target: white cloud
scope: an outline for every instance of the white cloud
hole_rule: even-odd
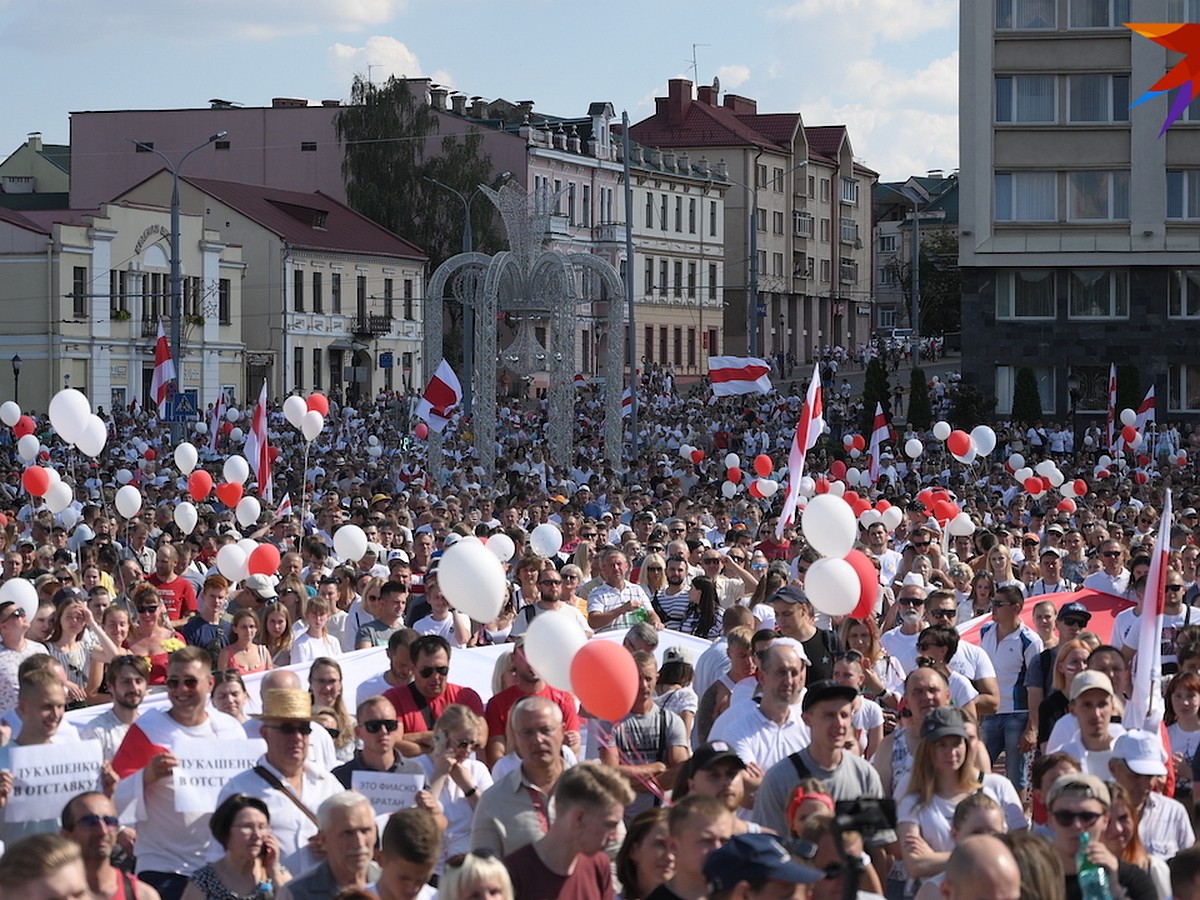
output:
[[[723,90],[729,90],[737,88],[749,80],[751,73],[750,68],[744,65],[723,65],[718,68],[716,72]]]
[[[869,97],[872,105],[881,108],[928,105],[949,110],[956,110],[958,101],[958,51],[933,61],[923,69],[908,75],[884,64],[879,59],[867,58],[853,61],[846,66],[846,87],[851,94]]]
[[[355,74],[370,76],[373,82],[381,83],[391,76],[414,78],[426,77],[417,55],[402,42],[389,36],[376,35],[368,38],[364,46],[356,47],[341,43],[334,44],[329,50],[329,57],[334,70],[334,75],[340,82],[349,83]],[[447,73],[433,79],[443,84],[453,81]]]
[[[957,13],[958,0],[797,0],[789,5],[774,8],[767,13],[773,18],[801,21],[828,21],[832,15],[852,24],[859,37],[865,39],[875,36],[894,41],[906,40],[955,24]]]

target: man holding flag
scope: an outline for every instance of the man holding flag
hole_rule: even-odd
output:
[[[822,395],[819,366],[815,364],[813,374],[810,380],[788,460],[789,479],[787,496],[776,526],[776,539],[781,538],[786,527],[794,523],[799,502],[800,486],[806,453],[813,448],[824,430]]]
[[[868,472],[872,486],[878,481],[880,475],[882,446],[890,437],[887,421],[881,403],[877,402],[869,448],[869,457]]]

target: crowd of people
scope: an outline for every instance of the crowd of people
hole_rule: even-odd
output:
[[[188,489],[157,423],[134,410],[109,415],[108,452],[93,461],[62,445],[42,420],[43,461],[72,485],[76,501],[56,515],[21,491],[21,463],[1,465],[0,690],[0,896],[221,900],[276,897],[611,898],[794,897],[1090,897],[1100,881],[1114,898],[1200,897],[1192,773],[1200,763],[1200,489],[1191,466],[1130,455],[1097,478],[1097,440],[1075,452],[1042,430],[996,423],[996,451],[972,464],[956,463],[931,434],[896,433],[875,486],[851,485],[904,511],[898,522],[864,519],[859,546],[879,572],[878,598],[869,614],[833,618],[812,604],[804,579],[818,555],[795,522],[777,529],[780,501],[722,492],[730,455],[772,455],[780,481],[801,401],[794,397],[716,399],[657,373],[647,373],[638,464],[618,473],[601,460],[602,398],[581,390],[575,464],[557,471],[544,455],[545,403],[512,403],[499,409],[498,470],[490,480],[474,462],[469,421],[450,425],[439,481],[409,434],[405,399],[384,396],[358,409],[331,408],[326,429],[309,445],[272,411],[276,495],[292,502],[247,524],[216,499],[198,503],[198,524],[185,532],[173,514]],[[530,623],[555,613],[589,641],[616,641],[630,653],[639,681],[629,714],[607,722],[546,681],[525,652]],[[438,586],[441,555],[459,541],[511,540],[505,603],[492,621],[472,621]],[[1122,722],[1136,674],[1154,537],[1163,530],[1172,548],[1163,593],[1164,729]],[[99,743],[93,784],[52,808],[16,807],[24,747]],[[213,759],[234,758],[256,739],[254,764],[229,775],[205,812],[190,806],[180,784],[197,740],[209,742]],[[1051,494],[1031,496],[1004,465],[1013,451],[1089,482],[1072,509]],[[828,475],[835,460],[866,470],[841,439],[856,419],[856,400],[839,392],[826,402],[832,433],[808,458],[808,472]],[[249,537],[279,550],[278,569],[231,580],[217,561],[221,548]],[[949,490],[974,527],[951,534],[920,493],[931,486]],[[196,434],[203,464],[218,473],[238,438],[219,424],[216,441]],[[360,559],[339,558],[335,534],[352,524],[368,539]],[[111,498],[119,485],[132,483],[144,501],[134,517],[118,516]],[[558,551],[539,556],[529,536],[547,522],[562,535]],[[1160,428],[1174,448],[1200,449],[1200,430]],[[491,678],[459,677],[466,659],[487,661]],[[396,812],[377,785],[408,791]],[[915,436],[925,448],[915,460],[899,450]],[[1177,511],[1160,521],[1166,488]]]

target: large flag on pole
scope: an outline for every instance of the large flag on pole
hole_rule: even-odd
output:
[[[1132,693],[1122,718],[1122,725],[1126,730],[1139,729],[1157,733],[1165,712],[1162,694],[1162,668],[1161,649],[1164,607],[1164,596],[1170,546],[1170,531],[1172,523],[1172,493],[1168,488],[1159,521],[1159,527],[1146,583],[1136,637]]]
[[[425,420],[431,429],[438,433],[442,432],[462,402],[463,393],[460,381],[447,361],[443,359],[430,380],[416,408],[416,415]]]
[[[1116,442],[1116,433],[1115,428],[1117,396],[1117,388],[1115,362],[1110,364],[1110,371],[1108,391],[1108,402],[1106,420],[1106,446],[1110,452],[1120,452]]]
[[[871,484],[875,484],[878,480],[880,471],[880,458],[883,443],[889,439],[889,430],[881,403],[877,402],[869,448],[869,457],[868,472]]]
[[[225,412],[225,396],[223,391],[218,391],[218,396],[213,405],[213,411],[209,429],[209,449],[215,452],[218,447],[218,442]]]
[[[1151,385],[1141,404],[1138,408],[1134,425],[1138,432],[1144,434],[1147,425],[1156,422],[1156,411],[1155,388]]]
[[[814,363],[814,368],[788,458],[789,479],[787,496],[778,521],[775,537],[780,538],[785,527],[794,521],[799,498],[800,488],[806,454],[813,447],[825,428],[819,365]]]
[[[770,366],[764,360],[756,358],[742,358],[726,356],[709,356],[708,361],[708,370],[714,396],[730,396],[755,393],[767,394],[773,389],[769,376]]]
[[[167,403],[170,392],[168,385],[176,381],[176,372],[169,345],[165,332],[162,320],[159,320],[155,349],[155,363],[152,377],[151,396],[157,407],[158,414],[161,419],[168,414]]]
[[[249,430],[245,439],[244,452],[258,483],[259,497],[268,502],[273,502],[273,491],[267,427],[267,387],[264,379],[258,401],[254,407]]]

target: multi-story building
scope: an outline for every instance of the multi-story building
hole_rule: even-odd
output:
[[[1044,413],[1062,415],[1074,406],[1085,413],[1105,410],[1109,363],[1137,366],[1142,389],[1153,383],[1172,416],[1200,413],[1200,371],[1193,349],[1200,321],[1200,112],[1190,109],[1183,120],[1158,136],[1172,96],[1129,108],[1129,104],[1180,59],[1122,24],[1200,18],[1199,4],[1174,0],[997,0],[962,5],[960,66],[961,220],[960,260],[963,279],[964,377],[998,398],[997,413],[1010,412],[1016,369],[1027,365],[1036,372]]]
[[[45,144],[39,132],[29,134],[27,141],[0,163],[0,206],[12,209],[59,209],[67,207],[70,173],[70,149],[68,145]]]
[[[666,97],[656,98],[656,113],[631,127],[631,136],[643,146],[706,157],[726,172],[734,188],[726,195],[724,240],[727,264],[724,349],[732,353],[754,352],[775,357],[792,353],[802,361],[823,347],[864,342],[871,332],[871,189],[877,174],[855,161],[845,126],[804,127],[800,113],[759,114],[755,100],[727,93],[721,104],[717,85],[694,88],[687,79],[671,79]]]
[[[6,311],[0,346],[0,359],[12,360],[13,395],[24,407],[44,411],[53,392],[66,385],[84,391],[95,406],[109,409],[137,401],[144,408],[149,405],[158,324],[170,313],[170,212],[133,203],[111,203],[92,211],[0,211],[0,303]],[[242,289],[245,268],[240,249],[218,230],[207,228],[199,215],[180,216],[180,255],[183,278],[182,362],[176,361],[182,391],[194,392],[201,405],[223,391],[239,398],[244,396]]]
[[[319,390],[350,403],[383,390],[401,390],[424,382],[420,358],[426,259],[420,249],[327,196],[210,179],[180,178],[180,209],[221,230],[224,239],[241,246],[248,272],[242,288],[241,327],[246,349],[246,388],[256,393],[264,379],[273,398],[295,391]],[[148,204],[168,204],[173,180],[162,170],[117,198]]]

